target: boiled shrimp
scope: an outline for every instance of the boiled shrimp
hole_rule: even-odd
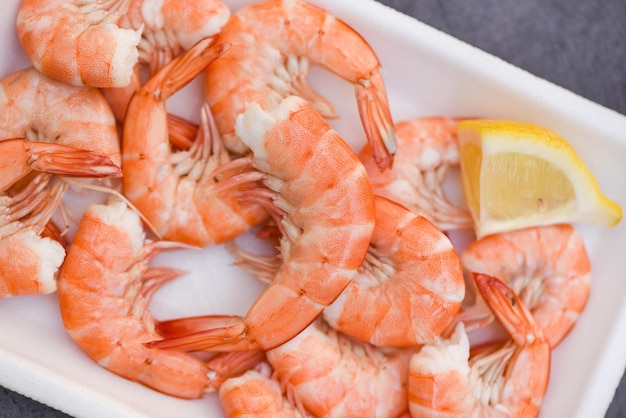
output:
[[[431,341],[448,326],[461,306],[465,293],[465,285],[459,258],[449,239],[437,228],[424,218],[389,200],[382,198],[375,198],[376,224],[367,255],[356,277],[330,306],[324,310],[324,318],[335,328],[348,335],[375,345],[394,346],[413,346]]]
[[[150,268],[149,260],[161,251],[181,247],[180,243],[146,240],[139,215],[124,203],[117,201],[107,205],[91,204],[83,215],[59,276],[58,292],[61,316],[67,332],[84,352],[104,368],[121,376],[166,394],[182,398],[198,398],[216,390],[225,378],[253,367],[264,358],[262,352],[225,353],[206,362],[180,351],[145,348],[143,342],[162,337],[155,329],[156,322],[147,309],[152,296],[162,284],[181,275],[181,271],[165,267]]]
[[[287,399],[278,381],[271,377],[271,366],[261,363],[253,369],[248,370],[244,374],[226,379],[220,386],[219,393],[221,404],[227,417],[288,418],[299,418],[308,415],[303,413]]]
[[[460,307],[465,295],[465,287],[460,260],[449,239],[428,220],[385,198],[375,196],[376,223],[367,254],[357,276],[353,279],[334,302],[324,310],[323,316],[332,327],[356,339],[379,346],[412,346],[429,342],[442,333],[452,321]],[[236,259],[235,263],[270,283],[282,261],[281,256],[260,256],[251,254],[231,243],[228,247]]]
[[[230,16],[230,9],[220,0],[185,1],[175,0],[160,1],[148,0],[130,0],[128,10],[116,23],[121,27],[141,32],[141,40],[138,46],[138,62],[128,85],[123,87],[104,89],[103,91],[116,115],[118,121],[122,123],[128,103],[133,93],[141,87],[142,67],[147,67],[147,75],[153,75],[183,51],[189,49],[202,39],[216,35],[228,20]]]
[[[355,91],[359,112],[366,136],[382,169],[390,166],[395,149],[392,118],[389,109],[387,96],[380,70],[380,63],[373,50],[362,37],[345,23],[321,9],[300,0],[291,1],[268,0],[237,10],[219,34],[219,40],[233,45],[222,60],[207,68],[205,80],[206,96],[228,149],[242,154],[247,148],[235,132],[235,120],[238,114],[243,112],[247,103],[257,103],[265,110],[270,110],[289,95],[297,95],[307,100],[325,117],[336,117],[333,106],[311,88],[306,79],[309,61],[323,67],[355,85]]]
[[[495,316],[510,335],[510,339],[501,344],[490,344],[481,348],[472,347],[471,355],[469,341],[462,322],[458,324],[449,338],[441,338],[424,346],[411,358],[409,377],[409,404],[412,417],[451,417],[455,416],[478,417],[492,416],[503,417],[537,417],[548,383],[550,366],[551,348],[541,329],[515,293],[497,278],[477,274],[475,280],[482,296]]]
[[[137,47],[141,39],[141,30],[121,29],[116,23],[119,18],[127,12],[130,0],[112,0],[100,1],[78,0],[22,0],[17,17],[17,32],[19,40],[26,55],[35,68],[50,77],[76,86],[109,87],[121,87],[129,84],[139,55]]]
[[[535,227],[492,235],[470,243],[462,255],[462,264],[467,271],[483,273],[497,277],[504,281],[514,290],[542,328],[545,336],[553,347],[557,346],[573,327],[585,307],[590,292],[591,270],[590,263],[582,237],[571,224]],[[485,310],[482,300],[478,298],[473,314],[478,310]]]
[[[450,169],[458,166],[460,162],[459,148],[456,136],[457,119],[441,117],[421,117],[399,122],[394,126],[397,144],[397,153],[394,159],[394,166],[384,171],[379,170],[371,147],[367,143],[358,156],[366,167],[375,194],[397,201],[413,211],[427,218],[442,230],[469,229],[473,224],[468,211],[452,203],[445,194],[442,185]]]
[[[400,349],[384,352],[369,345],[354,341],[342,335],[320,321],[316,321],[291,340],[282,345],[267,352],[268,361],[274,369],[276,376],[285,388],[288,398],[293,398],[294,404],[301,404],[306,411],[318,417],[398,417],[408,409],[407,394],[408,364],[412,350]]]
[[[72,86],[45,76],[31,66],[14,72],[4,77],[0,83],[0,141],[15,138],[25,138],[32,142],[42,142],[61,145],[89,151],[107,158],[110,162],[101,161],[103,176],[120,176],[121,156],[118,131],[111,109],[99,90],[94,88]],[[78,170],[80,161],[72,166]],[[30,145],[34,151],[35,145]],[[51,151],[55,149],[51,144]]]
[[[257,171],[258,178],[263,180],[264,187],[241,194],[263,203],[277,219],[277,224],[283,229],[280,244],[283,262],[269,285],[250,308],[244,318],[238,317],[211,318],[207,331],[194,333],[184,337],[153,342],[148,346],[213,351],[261,348],[266,350],[277,346],[294,337],[315,319],[325,307],[332,303],[354,277],[367,252],[375,222],[374,199],[365,170],[350,147],[306,101],[291,95],[272,111],[265,112],[258,104],[251,104],[237,120],[237,132],[254,153],[249,162]]]
[[[239,201],[232,190],[222,190],[219,183],[233,176],[242,174],[242,169],[223,170],[218,179],[214,174],[214,170],[230,161],[230,157],[213,125],[211,115],[207,108],[203,108],[201,125],[192,147],[188,150],[172,152],[169,140],[166,100],[192,80],[210,63],[223,53],[223,45],[212,46],[212,39],[205,39],[189,50],[180,55],[151,78],[131,99],[123,129],[123,185],[125,195],[147,219],[160,237],[170,240],[177,240],[200,246],[205,246],[230,240],[266,218],[268,213],[260,206]]]

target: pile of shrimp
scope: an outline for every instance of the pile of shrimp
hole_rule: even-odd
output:
[[[426,416],[538,416],[549,380],[551,351],[566,337],[583,311],[589,294],[591,270],[583,239],[572,224],[553,225],[510,231],[473,240],[466,248],[454,247],[450,233],[472,234],[472,220],[462,202],[452,201],[444,191],[444,180],[460,160],[455,126],[461,119],[442,116],[393,121],[377,54],[362,36],[342,20],[302,0],[263,0],[234,11],[220,0],[114,0],[108,1],[22,0],[16,23],[19,40],[32,66],[4,76],[0,84],[0,206],[0,297],[56,293],[66,332],[87,356],[113,373],[170,396],[194,400],[215,393],[227,416],[419,417]],[[151,263],[158,254],[217,246],[227,248],[235,266],[264,282],[263,290],[244,315],[209,314],[157,320],[149,311],[150,301],[163,285],[187,274],[183,270]],[[311,64],[329,71],[354,86],[355,105],[366,141],[358,151],[328,122],[338,116],[331,102],[310,86],[306,77]],[[195,88],[204,97],[195,122],[169,113],[167,101],[185,88]],[[104,196],[81,213],[64,200],[69,187]],[[246,236],[267,252],[255,253],[238,239]]]

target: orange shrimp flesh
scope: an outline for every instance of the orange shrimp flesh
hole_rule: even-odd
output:
[[[324,308],[334,301],[356,274],[365,257],[374,226],[375,216],[373,194],[366,174],[356,155],[346,143],[307,102],[297,96],[290,96],[272,111],[264,112],[258,104],[252,104],[238,119],[237,132],[254,153],[252,164],[264,177],[266,204],[280,214],[279,222],[284,231],[280,244],[283,261],[271,283],[255,302],[244,318],[225,316],[223,326],[179,338],[152,342],[148,346],[213,351],[261,348],[266,350],[278,346],[296,335],[316,318]]]
[[[52,237],[44,237],[46,228],[52,223],[51,217],[60,203],[63,194],[67,188],[66,184],[56,181],[53,186],[49,186],[51,179],[48,174],[39,173],[17,188],[11,188],[8,193],[0,194],[0,297],[46,294],[56,291],[57,287],[56,279],[59,268],[65,257],[64,243]]]
[[[198,398],[217,389],[229,373],[238,374],[257,364],[263,357],[251,352],[233,356],[229,353],[206,362],[180,351],[145,348],[143,342],[162,337],[155,330],[155,321],[147,310],[151,297],[162,284],[181,275],[181,271],[164,267],[149,268],[149,260],[161,251],[173,248],[181,248],[182,244],[163,241],[146,241],[138,214],[120,202],[115,202],[108,205],[91,204],[83,216],[60,273],[58,289],[61,316],[67,332],[88,356],[110,371],[164,393],[181,398]]]
[[[5,76],[0,83],[0,141],[17,138],[25,138],[32,142],[41,142],[66,146],[88,151],[109,158],[118,168],[122,162],[118,132],[114,117],[108,104],[98,89],[68,85],[48,77],[31,67],[28,67]],[[79,160],[74,168],[78,169],[82,165]],[[119,171],[109,175],[116,176],[120,175]]]
[[[23,0],[18,11],[17,20],[17,35],[24,51],[35,68],[50,77],[77,86],[108,87],[120,87],[128,85],[138,56],[137,46],[141,38],[141,30],[121,29],[115,22],[128,10],[129,0],[86,1],[82,0]]]
[[[127,12],[117,21],[120,27],[141,31],[142,39],[138,46],[139,54],[139,62],[149,64],[152,75],[183,51],[189,49],[202,39],[216,35],[230,18],[230,11],[227,5],[219,0],[201,0],[191,1],[169,0],[156,1],[152,0],[130,0]]]
[[[504,281],[514,290],[542,328],[545,336],[553,347],[557,346],[570,332],[586,305],[590,293],[591,270],[590,263],[582,237],[572,225],[563,224],[523,229],[489,236],[473,242],[465,250],[461,258],[464,268],[469,272],[483,273],[497,277]],[[483,302],[479,299],[475,306],[480,309]]]
[[[422,347],[411,359],[409,370],[409,406],[412,417],[450,417],[457,416],[480,417],[484,416],[521,417],[537,417],[549,379],[551,348],[547,339],[543,337],[542,330],[514,292],[498,279],[487,275],[475,274],[474,278],[480,293],[497,319],[510,336],[510,340],[500,344],[490,344],[484,349],[472,348],[471,354],[467,335],[461,321],[450,338],[441,338]]]
[[[219,40],[233,45],[224,58],[205,70],[205,84],[206,96],[228,148],[239,153],[245,152],[245,146],[234,132],[236,116],[245,110],[247,103],[258,103],[265,110],[270,110],[289,95],[297,95],[307,100],[325,117],[337,117],[332,106],[311,88],[306,80],[309,60],[355,85],[355,93],[362,124],[379,166],[385,168],[391,166],[395,149],[395,140],[387,96],[380,71],[380,63],[374,52],[364,39],[344,22],[330,15],[324,10],[299,0],[291,1],[271,0],[256,3],[236,11],[219,34]]]
[[[468,211],[453,204],[443,191],[443,184],[450,169],[460,165],[459,145],[456,135],[456,126],[460,119],[441,117],[417,117],[396,123],[394,127],[397,145],[397,150],[393,166],[384,171],[380,170],[371,147],[367,143],[360,152],[359,157],[366,168],[375,194],[386,197],[403,205],[426,218],[445,231],[471,228],[472,221]]]
[[[267,358],[274,369],[277,377],[285,387],[289,398],[293,398],[295,404],[302,404],[305,410],[314,416],[323,417],[397,417],[407,410],[407,391],[408,364],[411,351],[404,349],[393,350],[387,353],[363,343],[354,341],[337,332],[320,321],[316,321],[291,340],[267,352]]]
[[[449,239],[428,220],[385,198],[375,197],[376,223],[367,256],[358,274],[335,301],[324,312],[324,317],[331,326],[348,335],[375,345],[390,346],[413,346],[431,341],[448,326],[461,306],[465,292],[465,285],[459,258]]]
[[[229,378],[220,386],[219,393],[221,404],[227,417],[232,418],[252,417],[263,418],[299,418],[303,416],[298,409],[287,400],[278,381],[270,377],[267,364],[265,368],[258,367],[247,371],[241,375]]]
[[[218,183],[231,175],[241,174],[240,170],[227,171],[222,178],[216,179],[212,171],[231,160],[228,152],[222,147],[219,136],[213,128],[210,112],[204,111],[202,115],[203,124],[190,151],[173,152],[169,142],[166,100],[190,82],[210,63],[221,55],[227,46],[221,44],[213,46],[210,38],[202,41],[178,57],[152,77],[131,99],[123,128],[123,184],[125,195],[148,220],[161,238],[203,246],[225,242],[239,235],[267,217],[266,211],[258,205],[242,203],[232,190],[222,191]]]

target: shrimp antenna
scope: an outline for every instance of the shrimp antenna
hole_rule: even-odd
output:
[[[70,184],[83,188],[102,192],[110,194],[115,196],[127,204],[129,208],[136,212],[142,220],[148,229],[156,236],[158,240],[163,240],[163,237],[158,233],[156,229],[152,224],[123,194],[116,190],[110,187],[102,186],[74,180],[75,179],[65,178],[64,181]]]

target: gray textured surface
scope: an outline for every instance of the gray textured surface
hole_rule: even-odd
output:
[[[558,0],[381,0],[386,4],[541,77],[616,111],[626,115],[626,2],[622,0],[582,0],[577,2]],[[59,418],[68,416],[0,387],[0,417],[40,417]],[[626,378],[621,383],[605,418],[626,417]]]

